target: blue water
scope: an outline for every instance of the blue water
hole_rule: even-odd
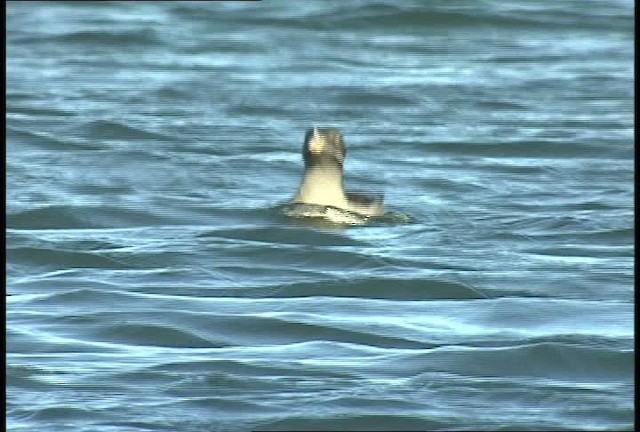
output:
[[[633,5],[627,1],[355,1],[267,2],[7,2],[7,424],[10,431],[49,431],[448,430],[634,430],[634,412]],[[347,188],[384,191],[387,217],[356,227],[288,217],[281,209],[295,193],[303,170],[301,151],[305,130],[313,126],[340,128],[348,147],[345,171]]]

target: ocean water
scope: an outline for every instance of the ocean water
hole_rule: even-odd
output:
[[[6,115],[7,423],[9,431],[86,432],[305,430],[634,430],[634,220],[633,75],[634,7],[631,1],[346,1],[296,2],[271,0],[260,2],[8,2]],[[313,126],[340,128],[349,147],[344,171],[348,188],[383,192],[389,215],[402,215],[351,227],[289,217],[280,210],[295,193],[302,171],[301,148],[305,130]]]

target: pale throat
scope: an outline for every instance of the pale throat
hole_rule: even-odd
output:
[[[302,179],[298,192],[293,201],[307,203],[340,207],[344,208],[347,204],[347,199],[344,191],[342,171],[339,166],[310,166],[306,170]]]

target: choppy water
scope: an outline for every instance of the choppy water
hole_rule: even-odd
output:
[[[633,257],[633,4],[627,1],[335,1],[315,2],[95,2],[7,3],[7,420],[10,431],[459,430],[633,430]],[[349,187],[384,191],[388,211],[410,216],[412,221],[349,227],[313,226],[285,216],[277,209],[294,194],[302,171],[300,151],[305,129],[313,125],[341,128],[349,149],[345,170]]]

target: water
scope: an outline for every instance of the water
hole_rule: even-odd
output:
[[[630,430],[634,429],[633,251],[633,5],[626,1],[523,1],[354,1],[292,2],[9,2],[7,8],[7,422],[10,431],[477,430]],[[287,217],[280,209],[295,193],[302,171],[300,150],[306,128],[339,127],[347,141],[346,186],[384,192],[388,214],[408,217],[357,226],[329,226]]]

